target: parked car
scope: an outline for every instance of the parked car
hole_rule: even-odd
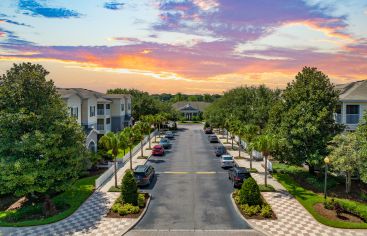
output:
[[[220,156],[227,153],[227,151],[225,147],[223,146],[217,146],[215,149],[215,153],[218,158]]]
[[[212,134],[208,136],[208,139],[210,143],[218,143],[219,141],[218,137],[214,134]]]
[[[162,147],[163,146],[164,149],[168,149],[171,148],[172,145],[170,141],[166,138],[162,138],[159,143]]]
[[[204,131],[205,133],[206,134],[213,134],[213,131],[211,127],[207,127],[207,129],[206,127]]]
[[[236,187],[241,187],[243,181],[250,177],[252,177],[251,176],[247,168],[243,167],[239,167],[235,166],[229,170],[228,175],[229,179],[233,182],[233,186]]]
[[[157,155],[162,156],[163,156],[165,152],[165,151],[162,145],[155,145],[152,150],[152,155],[154,156],[159,156]]]
[[[164,137],[168,139],[173,139],[174,137],[174,135],[172,131],[166,131],[166,132]]]
[[[150,185],[150,184],[154,178],[155,174],[155,172],[154,168],[150,165],[138,165],[134,170],[134,176],[136,180],[138,186],[143,186]]]
[[[224,154],[226,155],[222,155],[221,158],[221,167],[223,168],[227,168],[234,167],[234,160],[232,156],[228,154]]]

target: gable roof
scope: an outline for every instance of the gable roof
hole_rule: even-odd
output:
[[[108,99],[121,98],[131,98],[131,94],[106,94],[91,90],[82,88],[57,88],[57,92],[60,94],[62,98],[68,98],[73,95],[76,95],[83,99],[87,99],[92,97],[96,97],[98,102],[106,102],[104,103],[112,102],[112,101]]]
[[[357,81],[345,84],[340,84],[335,86],[335,87],[340,93],[339,100],[342,101],[366,101],[367,103],[367,80],[363,80],[361,81]]]
[[[182,101],[180,102],[176,102],[171,106],[177,110],[198,110],[202,112],[212,103],[204,102],[200,102],[194,101],[190,102],[186,101]]]

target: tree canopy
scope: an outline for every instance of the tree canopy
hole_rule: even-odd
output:
[[[80,125],[76,122],[75,118],[70,117],[64,103],[58,95],[52,80],[45,80],[48,73],[42,66],[29,63],[16,64],[1,77],[2,84],[0,88],[0,184],[0,194],[13,194],[17,196],[32,195],[39,195],[66,190],[79,176],[80,172],[85,169],[87,161],[87,151],[85,147],[85,136]]]
[[[333,115],[338,101],[338,93],[334,88],[327,76],[315,68],[305,67],[287,87],[283,92],[281,98],[271,110],[270,115],[268,130],[284,141],[282,146],[280,151],[279,149],[276,156],[290,163],[299,164],[306,162],[310,165],[311,169],[315,165],[320,165],[324,156],[327,155],[327,144],[340,129],[333,119]]]

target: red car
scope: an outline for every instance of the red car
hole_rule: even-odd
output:
[[[152,150],[152,155],[155,156],[159,155],[162,156],[164,155],[165,151],[163,147],[164,146],[159,145],[155,145]]]

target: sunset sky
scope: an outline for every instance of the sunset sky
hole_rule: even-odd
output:
[[[29,61],[42,64],[52,73],[48,76],[60,87],[82,87],[104,92],[109,88],[121,87],[126,88],[135,88],[155,93],[167,92],[204,93],[220,93],[231,88],[242,85],[257,85],[264,84],[272,88],[284,88],[304,66],[315,66],[327,74],[334,83],[343,83],[358,80],[367,79],[367,0],[181,0],[161,1],[155,0],[115,1],[93,0],[0,0],[0,74],[4,73],[14,63]]]

